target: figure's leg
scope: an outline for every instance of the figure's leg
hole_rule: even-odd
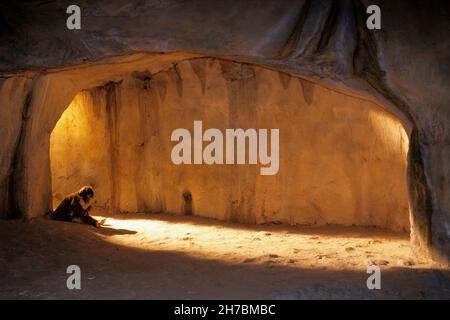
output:
[[[73,213],[73,211],[70,205],[70,201],[68,199],[64,199],[58,206],[50,215],[50,219],[56,220],[70,222],[72,219],[71,213]]]

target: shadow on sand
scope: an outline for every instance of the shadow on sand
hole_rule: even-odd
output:
[[[119,234],[133,234],[133,230],[115,230],[111,228],[96,229],[76,224],[59,224],[43,219],[36,219],[31,222],[0,221],[0,268],[2,272],[0,299],[187,299],[406,299],[450,299],[449,270],[407,268],[389,268],[382,271],[382,290],[368,290],[366,286],[367,275],[365,270],[333,270],[321,268],[304,268],[256,263],[228,262],[221,260],[195,257],[187,251],[155,250],[129,247],[108,241],[104,236]],[[80,266],[82,274],[82,290],[67,290],[67,267],[73,264]]]

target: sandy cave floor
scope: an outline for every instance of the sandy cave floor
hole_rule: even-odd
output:
[[[411,255],[408,236],[372,228],[340,227],[296,227],[277,225],[247,225],[228,223],[197,217],[186,217],[161,214],[122,214],[106,215],[97,212],[96,218],[107,217],[106,225],[101,229],[79,224],[52,221],[46,218],[39,218],[28,221],[0,221],[0,299],[203,299],[377,299],[381,298],[396,299],[408,298],[419,299],[450,298],[450,269],[417,259]],[[368,290],[366,286],[367,266],[374,263],[381,267],[382,290]],[[73,264],[80,266],[82,275],[81,290],[68,290],[66,286],[66,267]]]

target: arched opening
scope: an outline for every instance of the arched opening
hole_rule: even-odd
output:
[[[347,227],[374,227],[399,233],[408,238],[410,228],[406,173],[407,167],[408,136],[399,119],[373,102],[346,95],[299,78],[258,66],[208,58],[196,58],[180,62],[155,74],[131,72],[118,81],[78,92],[59,120],[51,135],[50,146],[53,204],[59,202],[64,195],[86,184],[93,185],[96,190],[96,208],[112,213],[158,212],[184,214],[250,224],[272,224],[314,226],[335,225]],[[170,141],[171,132],[178,128],[185,128],[191,131],[194,120],[202,120],[204,128],[216,128],[224,132],[228,128],[278,128],[280,133],[279,173],[272,176],[259,175],[259,165],[176,165],[171,162],[170,154],[175,142]]]

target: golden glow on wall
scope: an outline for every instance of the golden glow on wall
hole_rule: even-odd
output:
[[[104,178],[110,176],[110,148],[108,136],[108,127],[102,119],[107,115],[98,107],[103,103],[100,96],[95,102],[93,95],[86,91],[82,91],[76,95],[57,123],[50,137],[50,156],[52,176],[53,198],[53,208],[57,205],[65,195],[75,191],[84,185],[93,185],[96,190],[96,206],[107,207],[108,203],[100,199],[107,199],[110,192],[110,181]]]
[[[340,93],[312,83],[267,69],[217,60],[205,61],[197,59],[178,63],[177,70],[162,71],[146,82],[131,76],[116,84],[80,92],[62,116],[51,135],[51,162],[53,190],[55,203],[66,194],[88,184],[93,185],[96,191],[97,206],[116,212],[163,212],[183,214],[187,205],[183,196],[187,191],[191,196],[190,210],[195,215],[236,222],[255,223],[270,222],[307,225],[339,224],[343,225],[376,226],[404,232],[409,232],[409,213],[406,178],[408,137],[399,120],[376,104]],[[201,120],[204,129],[216,128],[222,132],[229,128],[279,129],[280,156],[278,174],[271,176],[260,176],[258,166],[242,165],[174,165],[171,160],[171,151],[174,145],[170,138],[176,128],[191,128],[194,120]]]
[[[375,134],[373,138],[382,142],[382,144],[386,146],[385,152],[397,153],[404,156],[405,160],[406,159],[409,146],[409,140],[406,132],[404,128],[400,122],[393,116],[385,112],[381,112],[378,110],[370,110],[369,115],[369,122],[374,129]]]

